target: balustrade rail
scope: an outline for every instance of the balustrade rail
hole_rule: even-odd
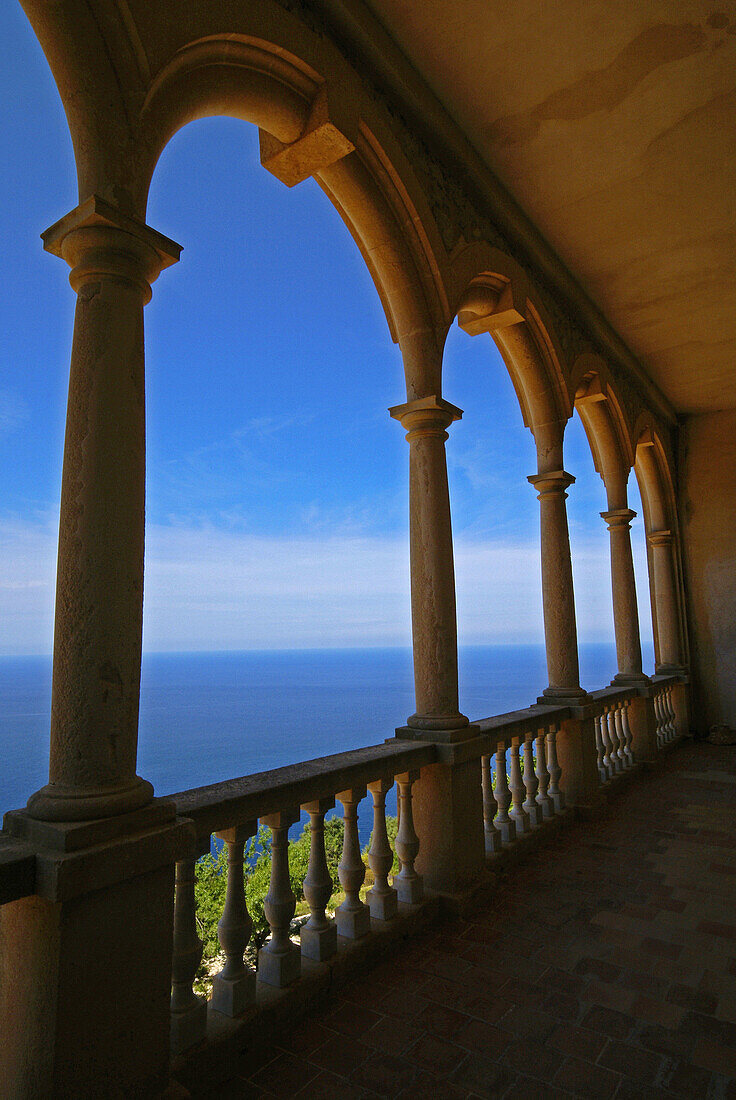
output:
[[[654,682],[653,699],[656,723],[656,732],[657,746],[661,748],[677,740],[677,726],[676,713],[673,702],[673,690],[677,680],[673,679]]]
[[[436,746],[424,742],[396,741],[174,794],[178,814],[193,823],[195,839],[188,857],[177,862],[172,980],[172,1047],[183,1052],[206,1035],[207,1001],[192,988],[203,950],[196,927],[195,864],[198,857],[210,850],[211,833],[227,845],[228,878],[225,904],[218,931],[226,963],[213,982],[212,1007],[227,1016],[238,1016],[257,1003],[259,984],[283,989],[300,979],[303,958],[326,963],[338,952],[338,936],[344,941],[360,940],[371,933],[373,922],[387,922],[397,916],[401,906],[417,906],[423,899],[422,881],[414,866],[420,845],[413,826],[412,787],[423,767],[436,761]],[[247,840],[256,834],[258,820],[272,831],[270,886],[263,905],[271,936],[259,951],[256,972],[244,961],[253,926],[246,904],[244,884],[244,851]],[[311,915],[300,931],[300,947],[292,941],[290,931],[296,900],[290,884],[288,856],[289,828],[299,820],[302,809],[310,817],[310,856],[303,888]],[[342,805],[344,840],[338,872],[345,899],[330,919],[325,912],[332,890],[324,843],[324,819],[337,800]],[[373,804],[373,832],[368,859],[374,882],[364,902],[359,895],[365,876],[358,831],[358,805],[369,790]],[[386,829],[386,795],[397,781],[400,825],[395,844],[400,870],[389,883],[393,856]]]
[[[598,709],[593,718],[596,738],[597,764],[601,783],[606,784],[635,765],[635,757],[632,745],[633,740],[629,720],[629,709],[631,705],[632,695],[631,689],[623,689],[610,687],[591,693],[591,697]]]
[[[552,820],[564,810],[564,797],[560,786],[561,772],[557,757],[556,740],[560,722],[569,714],[567,708],[551,708],[547,706],[533,706],[526,709],[482,720],[477,723],[488,747],[481,759],[485,845],[487,855],[492,855],[508,848],[540,826]]]

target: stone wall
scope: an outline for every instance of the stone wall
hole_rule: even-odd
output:
[[[683,544],[685,577],[689,596],[688,606],[691,658],[695,695],[693,713],[694,724],[702,731],[714,724],[724,723],[736,728],[736,410],[687,417],[680,433],[679,473],[680,497],[679,505]]]

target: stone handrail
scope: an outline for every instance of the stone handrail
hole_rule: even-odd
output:
[[[432,743],[392,740],[386,743],[341,753],[184,791],[168,796],[176,805],[178,814],[193,821],[198,836],[206,836],[285,809],[332,796],[338,791],[363,785],[376,779],[392,777],[407,771],[419,769],[435,761],[437,756],[436,748]]]

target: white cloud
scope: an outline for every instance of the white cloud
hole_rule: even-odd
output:
[[[20,396],[8,391],[0,391],[0,437],[9,434],[18,428],[29,419],[30,414],[27,404]]]
[[[408,645],[410,637],[408,546],[404,538],[345,533],[296,537],[260,537],[243,530],[182,524],[148,527],[144,643],[149,650],[295,648],[323,646]],[[533,542],[470,540],[456,539],[457,598],[460,642],[467,644],[542,641],[539,548]],[[51,647],[57,522],[52,517],[34,522],[0,518],[0,653],[48,652]],[[594,543],[576,546],[575,573],[578,630],[581,641],[602,640],[612,636],[610,574],[606,548]],[[649,614],[643,552],[637,559],[643,628]]]

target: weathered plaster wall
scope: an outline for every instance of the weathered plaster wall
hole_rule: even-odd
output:
[[[695,695],[693,721],[701,730],[719,722],[736,728],[736,409],[686,418],[682,428],[679,461],[680,513],[683,541],[685,578],[689,594],[688,608]]]

